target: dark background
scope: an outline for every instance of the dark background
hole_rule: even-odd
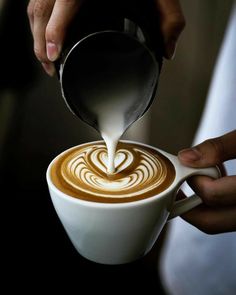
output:
[[[66,235],[52,206],[47,187],[45,175],[48,164],[59,152],[74,145],[101,138],[97,133],[72,115],[62,100],[57,79],[48,77],[43,71],[33,55],[33,44],[26,13],[27,1],[18,1],[8,0],[0,3],[1,70],[0,79],[0,170],[2,225],[2,237],[4,263],[3,268],[8,289],[28,290],[33,294],[41,289],[45,291],[67,289],[69,294],[74,290],[83,294],[96,289],[96,292],[135,291],[145,290],[147,294],[155,293],[164,294],[157,270],[158,258],[161,252],[162,244],[168,234],[168,227],[166,227],[150,254],[136,262],[120,266],[105,266],[91,262],[81,257],[73,247]],[[201,115],[215,61],[224,32],[232,1],[192,1],[182,0],[181,3],[186,17],[187,25],[179,41],[175,59],[171,61],[165,61],[160,79],[157,97],[152,107],[145,117],[132,126],[124,137],[149,143],[160,148],[176,153],[179,149],[190,145]]]

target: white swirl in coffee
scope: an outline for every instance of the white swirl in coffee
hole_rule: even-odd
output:
[[[164,190],[173,182],[175,174],[174,168],[169,160],[155,150],[135,144],[119,142],[115,159],[115,173],[111,175],[107,175],[107,151],[105,143],[97,143],[85,144],[70,150],[62,154],[55,162],[52,168],[51,173],[53,183],[61,190],[67,194],[77,198],[98,202],[125,202],[138,200],[152,196]]]

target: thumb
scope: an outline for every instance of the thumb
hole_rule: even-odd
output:
[[[236,130],[219,137],[210,139],[209,139],[196,146],[191,148],[185,149],[179,152],[178,157],[181,163],[187,166],[194,167],[209,167],[214,165],[218,165],[224,162],[224,161],[232,159],[236,157]]]

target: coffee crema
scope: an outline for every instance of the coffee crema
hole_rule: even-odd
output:
[[[52,181],[57,188],[66,194],[73,197],[89,201],[107,203],[115,203],[130,202],[150,197],[160,193],[170,186],[175,177],[175,170],[173,165],[170,160],[154,149],[133,143],[119,142],[117,148],[115,160],[115,166],[116,170],[114,174],[107,174],[107,149],[105,143],[101,142],[84,144],[73,148],[65,152],[56,159],[51,168],[51,177]]]

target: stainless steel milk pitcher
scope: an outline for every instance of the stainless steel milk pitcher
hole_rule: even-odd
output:
[[[115,1],[107,0],[85,0],[74,22],[70,27],[62,55],[57,65],[61,87],[62,95],[67,105],[74,114],[99,131],[97,109],[102,105],[108,105],[116,110],[122,104],[126,103],[125,116],[125,129],[144,114],[151,104],[155,96],[162,62],[162,47],[159,39],[157,17],[153,14],[152,1],[138,0]]]

